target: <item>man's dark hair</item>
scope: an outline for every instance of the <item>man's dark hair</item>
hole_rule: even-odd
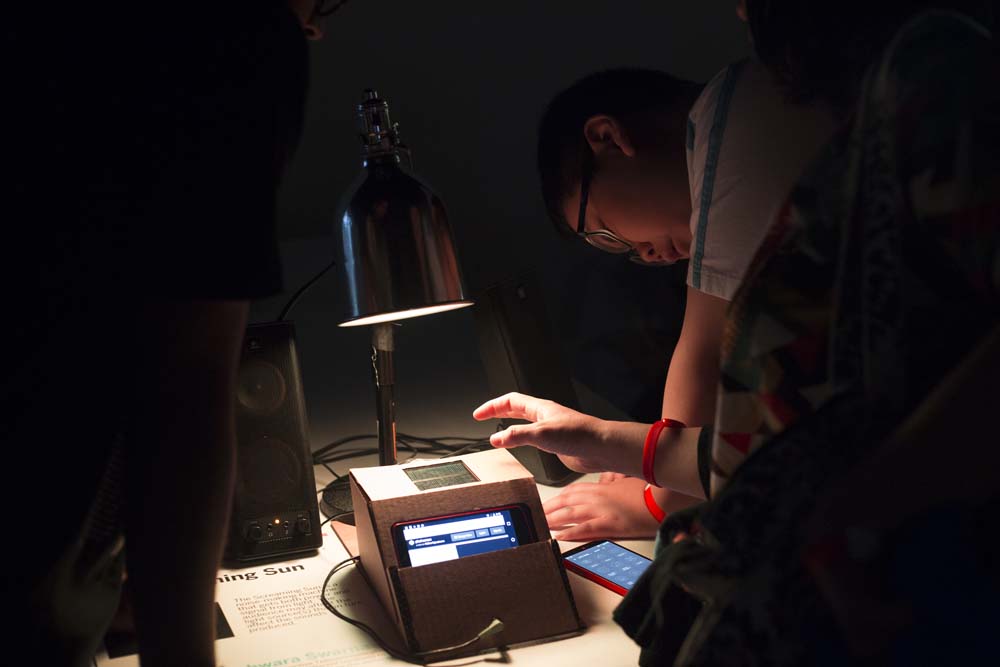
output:
[[[537,162],[543,198],[548,215],[561,233],[570,232],[562,208],[566,199],[581,180],[581,166],[590,149],[583,135],[584,122],[596,115],[609,115],[628,127],[638,125],[643,119],[663,114],[686,113],[702,86],[656,70],[620,68],[590,74],[556,95],[545,110],[538,128]],[[677,150],[683,148],[683,122],[678,122]]]

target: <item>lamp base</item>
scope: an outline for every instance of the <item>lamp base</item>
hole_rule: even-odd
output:
[[[324,516],[329,519],[350,525],[356,525],[353,513],[353,504],[348,476],[344,476],[328,484],[323,490],[319,507]]]

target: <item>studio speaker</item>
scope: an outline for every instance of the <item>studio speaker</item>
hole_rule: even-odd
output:
[[[552,331],[536,274],[529,272],[516,278],[493,285],[476,300],[474,311],[480,351],[491,392],[496,396],[513,391],[555,401],[570,408],[578,409],[578,400],[567,369]],[[525,446],[509,450],[535,477],[538,482],[548,485],[561,485],[577,476],[553,454]]]
[[[304,397],[292,323],[287,321],[248,325],[244,338],[238,377],[235,409],[238,465],[235,492],[225,558],[235,563],[265,559],[277,559],[318,549],[322,542]]]

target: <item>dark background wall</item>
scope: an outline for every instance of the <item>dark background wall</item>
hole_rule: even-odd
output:
[[[387,100],[405,141],[412,147],[415,171],[439,193],[449,210],[467,284],[473,298],[494,283],[528,271],[536,272],[557,339],[553,354],[563,354],[572,369],[587,410],[644,417],[654,406],[681,315],[685,265],[663,270],[639,267],[557,236],[545,217],[534,167],[535,127],[546,102],[559,90],[591,71],[623,65],[658,68],[704,82],[726,64],[749,53],[744,26],[735,18],[735,0],[702,0],[574,2],[563,0],[498,2],[354,0],[327,21],[325,40],[312,44],[311,86],[303,140],[283,184],[279,207],[279,231],[285,262],[286,294],[254,304],[252,320],[274,319],[289,294],[334,257],[332,225],[338,198],[360,169],[354,109],[366,87],[376,88]],[[457,311],[408,321],[398,332],[397,370],[400,430],[425,434],[444,428],[478,434],[490,429],[467,418],[473,408],[491,395],[480,361],[472,313]],[[315,444],[331,437],[373,430],[374,407],[368,356],[368,331],[336,328],[344,303],[338,274],[331,270],[293,309]]]

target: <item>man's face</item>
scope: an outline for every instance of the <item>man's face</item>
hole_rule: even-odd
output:
[[[662,157],[639,154],[629,157],[619,152],[597,157],[590,184],[586,212],[586,231],[607,229],[631,243],[643,261],[671,263],[689,257],[691,241],[689,221],[691,208],[685,161],[683,152]],[[580,200],[579,185],[563,204],[564,215],[573,232],[577,230]]]

